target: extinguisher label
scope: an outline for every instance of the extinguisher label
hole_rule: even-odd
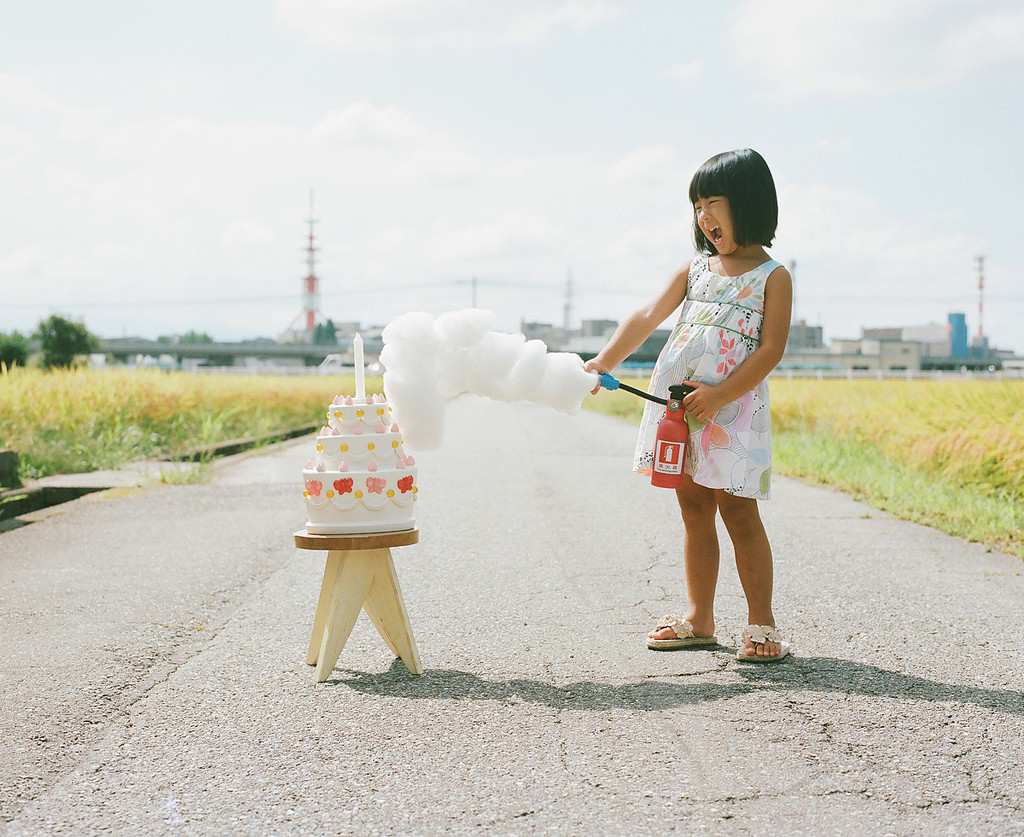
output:
[[[656,444],[655,459],[655,471],[664,474],[678,474],[682,472],[683,458],[683,443],[677,442],[658,440]]]

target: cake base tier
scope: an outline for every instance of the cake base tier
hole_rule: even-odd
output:
[[[305,529],[309,534],[328,535],[345,535],[386,533],[410,531],[416,528],[414,521],[407,520],[393,524],[375,523],[366,523],[338,524],[306,522]]]

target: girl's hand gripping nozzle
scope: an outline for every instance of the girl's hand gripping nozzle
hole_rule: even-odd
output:
[[[644,391],[622,383],[609,373],[605,372],[599,374],[599,382],[602,387],[609,390],[621,389],[656,403],[667,405],[667,400],[650,394]]]

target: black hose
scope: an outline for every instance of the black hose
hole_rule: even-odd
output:
[[[653,395],[645,391],[641,390],[620,382],[619,384],[619,388],[646,399],[664,406],[667,406],[667,400]]]

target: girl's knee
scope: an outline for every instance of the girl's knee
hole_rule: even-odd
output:
[[[684,518],[713,518],[718,507],[717,499],[713,490],[694,484],[688,476],[682,488],[676,489],[677,499]]]
[[[758,510],[757,501],[751,498],[740,497],[720,491],[718,499],[718,508],[724,522],[729,530],[755,530],[761,527],[761,523]]]

